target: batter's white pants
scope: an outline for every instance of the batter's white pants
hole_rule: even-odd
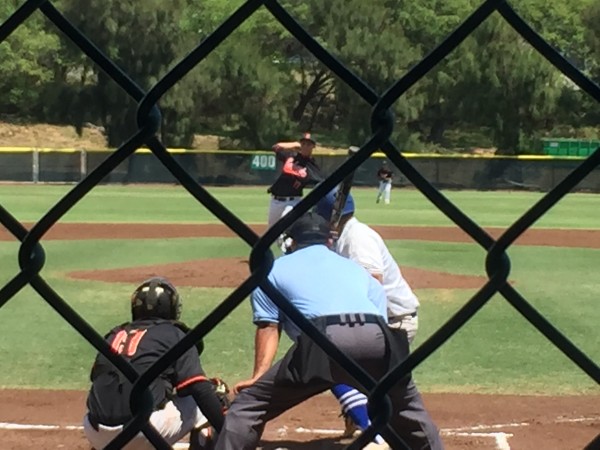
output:
[[[413,316],[409,315],[404,315],[397,318],[389,317],[388,319],[389,323],[389,327],[393,329],[402,329],[406,331],[409,343],[411,345],[417,333],[418,327],[418,315]]]
[[[301,201],[302,197],[289,197],[288,200],[278,200],[272,197],[270,203],[268,217],[268,226],[269,228],[281,218],[288,213]],[[283,236],[279,236],[276,242],[279,247],[285,252],[285,245]]]
[[[199,409],[192,396],[178,397],[167,403],[163,409],[153,412],[150,417],[150,422],[163,438],[172,446],[194,429],[206,428],[210,426],[209,422]],[[123,426],[107,426],[99,424],[97,431],[91,424],[86,413],[83,422],[83,427],[85,435],[94,449],[101,450],[123,430]],[[140,431],[123,449],[128,450],[154,450],[155,448]]]
[[[391,190],[392,185],[391,181],[383,181],[383,180],[379,182],[379,187],[376,202],[379,202],[383,196],[385,204],[390,204]]]

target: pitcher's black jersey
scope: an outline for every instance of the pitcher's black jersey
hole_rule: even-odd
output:
[[[309,185],[319,183],[323,178],[314,158],[310,157],[306,157],[301,154],[294,151],[277,150],[275,145],[274,149],[276,150],[277,159],[283,162],[282,172],[270,188],[268,192],[275,196],[284,197],[301,197],[303,194],[303,188]]]

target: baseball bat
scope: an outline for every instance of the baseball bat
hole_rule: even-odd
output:
[[[337,230],[347,198],[352,186],[354,174],[355,170],[346,175],[346,176],[338,186],[335,201],[334,203],[330,220],[330,229],[335,233]],[[348,150],[348,160],[361,149],[356,146],[350,146]]]

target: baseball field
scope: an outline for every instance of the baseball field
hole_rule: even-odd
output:
[[[195,326],[247,278],[250,247],[179,186],[99,186],[70,210],[41,240],[47,259],[40,274],[76,312],[100,334],[129,319],[129,297],[135,286],[150,275],[166,275],[178,287],[183,299],[183,320]],[[497,294],[461,329],[416,369],[413,374],[449,450],[582,449],[600,433],[600,390],[598,384],[555,347],[501,296]],[[0,440],[2,449],[87,449],[80,424],[85,408],[85,393],[95,350],[31,288],[27,286],[0,308]],[[508,249],[511,266],[508,282],[593,362],[600,364],[599,298],[600,238],[600,195],[569,194]],[[379,230],[421,301],[416,348],[457,312],[486,282],[485,251],[415,190],[392,190],[392,205],[375,204],[376,189],[353,189],[358,218]],[[326,392],[269,423],[264,438],[264,449],[340,449],[345,447],[334,438],[343,426],[336,401]],[[222,377],[231,384],[248,377],[252,370],[254,329],[247,300],[206,336],[202,364],[209,375]],[[539,192],[447,192],[443,194],[496,238],[543,196]],[[0,204],[29,229],[69,190],[70,186],[0,185]],[[208,188],[212,195],[261,235],[264,231],[269,200],[264,187],[226,188]],[[18,240],[0,225],[0,289],[18,273]],[[284,337],[279,349],[282,354],[291,344]]]

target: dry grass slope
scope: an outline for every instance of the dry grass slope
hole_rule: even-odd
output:
[[[99,129],[90,127],[83,128],[82,136],[78,136],[74,127],[70,126],[61,126],[45,124],[16,124],[0,122],[0,147],[48,148],[80,148],[101,150],[107,148],[105,137]],[[216,150],[220,148],[220,137],[213,135],[196,135],[193,144],[193,149],[200,150]],[[316,153],[335,151],[346,151],[345,147],[341,149],[331,148],[320,145],[317,148]]]
[[[102,149],[106,148],[105,138],[99,130],[90,128],[84,128],[81,138],[77,134],[74,127],[70,126],[60,126],[44,124],[27,124],[19,125],[0,122],[0,147],[54,148],[75,148]]]

